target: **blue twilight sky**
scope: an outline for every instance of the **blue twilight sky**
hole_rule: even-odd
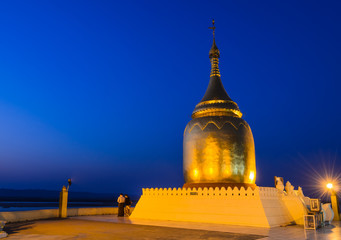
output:
[[[212,44],[211,19],[216,19],[216,43],[221,52],[220,69],[224,86],[231,98],[238,103],[244,118],[251,126],[256,141],[257,185],[273,186],[273,175],[281,176],[295,185],[308,186],[312,181],[312,168],[318,168],[322,161],[328,164],[334,163],[335,170],[340,169],[341,103],[340,93],[341,85],[341,1],[88,1],[28,1],[2,0],[0,7],[0,188],[30,188],[59,189],[69,176],[74,180],[73,189],[78,191],[139,193],[142,187],[178,187],[183,185],[182,166],[182,142],[183,132],[195,106],[202,98],[208,84],[210,67],[208,52]]]

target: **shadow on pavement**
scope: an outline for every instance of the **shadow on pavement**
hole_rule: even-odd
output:
[[[10,223],[6,224],[3,230],[9,234],[9,235],[12,234],[20,232],[20,231],[32,228],[32,226],[34,222],[30,221],[28,222],[24,222]]]

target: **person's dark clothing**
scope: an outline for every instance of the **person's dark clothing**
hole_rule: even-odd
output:
[[[131,206],[132,203],[129,196],[128,196],[126,197],[125,198],[125,205],[130,206]]]
[[[118,217],[124,217],[124,203],[119,203],[118,206]]]

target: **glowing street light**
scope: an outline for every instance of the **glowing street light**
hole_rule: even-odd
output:
[[[333,184],[331,183],[327,183],[326,187],[331,190],[333,188]]]

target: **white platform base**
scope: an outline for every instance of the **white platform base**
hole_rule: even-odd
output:
[[[253,190],[249,187],[246,191],[243,187],[239,190],[238,188],[231,189],[230,187],[227,189],[223,188],[195,189],[184,188],[172,189],[143,189],[143,193],[130,218],[182,221],[215,223],[248,226],[263,227],[272,227],[294,223],[299,224],[303,224],[303,217],[307,211],[302,199],[297,194],[287,195],[286,193],[275,188],[263,187],[257,187]]]

